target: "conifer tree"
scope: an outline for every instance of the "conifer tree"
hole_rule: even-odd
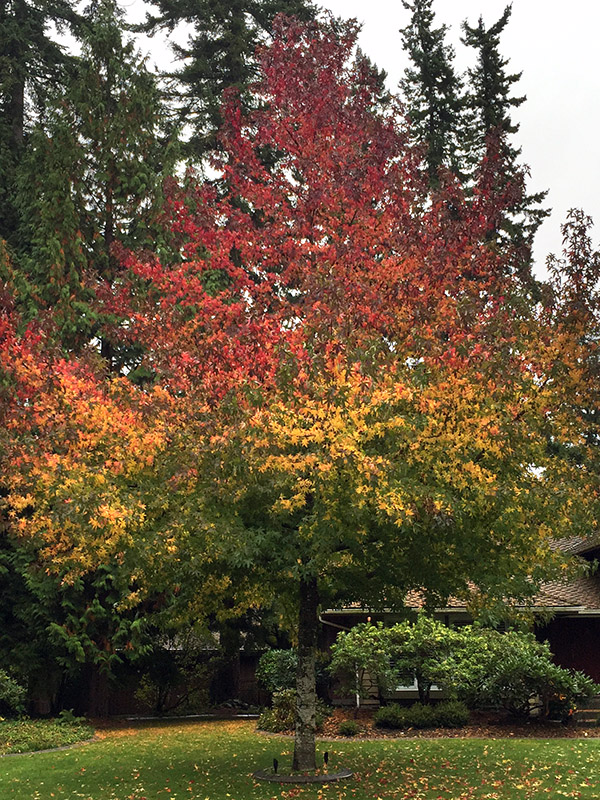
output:
[[[130,42],[122,41],[122,17],[114,0],[104,0],[92,7],[83,27],[82,52],[67,91],[53,93],[48,100],[44,123],[36,127],[31,136],[31,151],[23,170],[21,200],[32,247],[27,261],[28,275],[40,302],[56,308],[63,344],[72,349],[98,335],[99,323],[88,304],[98,287],[109,291],[119,273],[118,247],[154,247],[158,233],[153,223],[163,177],[174,163],[174,149],[162,126],[163,119],[157,83]],[[104,355],[114,359],[105,330],[102,337]]]
[[[65,0],[0,0],[0,236],[15,247],[19,241],[19,215],[15,200],[17,172],[27,146],[27,133],[43,107],[49,88],[65,84],[70,59],[63,49],[49,34],[51,25],[60,30],[68,25],[73,32],[77,29],[80,19],[73,9],[74,4]]]
[[[519,125],[511,118],[512,110],[523,104],[527,97],[513,95],[513,88],[520,78],[522,73],[509,73],[507,69],[509,61],[500,55],[500,38],[509,21],[513,7],[508,4],[499,20],[487,29],[481,16],[475,28],[463,21],[463,43],[477,51],[476,66],[468,71],[469,87],[467,103],[472,113],[470,151],[475,162],[492,155],[499,167],[497,174],[497,191],[511,191],[511,184],[516,187],[513,192],[515,198],[499,223],[495,236],[498,245],[509,243],[515,250],[521,263],[531,263],[531,249],[535,232],[549,211],[541,206],[548,192],[528,194],[521,189],[527,170],[519,161],[521,150],[512,144],[511,136],[519,131]]]
[[[239,90],[246,105],[252,103],[247,88],[256,76],[255,49],[270,35],[274,18],[281,13],[305,20],[313,17],[315,12],[311,0],[197,0],[149,0],[157,9],[157,15],[149,14],[145,23],[137,28],[146,32],[164,29],[171,33],[182,23],[194,29],[186,45],[173,44],[173,49],[176,57],[183,65],[171,75],[176,80],[170,93],[179,117],[191,128],[188,150],[192,157],[198,158],[215,145],[216,133],[222,122],[221,111],[224,90],[233,86]]]
[[[411,121],[414,141],[426,145],[425,158],[431,185],[437,186],[440,167],[450,168],[456,175],[464,172],[462,145],[463,115],[462,84],[453,67],[454,49],[445,43],[446,25],[434,28],[433,0],[403,0],[404,7],[413,13],[409,25],[401,30],[403,45],[411,63],[400,83],[406,103],[408,115]]]

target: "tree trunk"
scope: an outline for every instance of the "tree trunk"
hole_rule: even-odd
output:
[[[318,594],[316,577],[300,581],[299,625],[298,634],[298,665],[296,677],[296,720],[293,765],[293,771],[314,771],[316,767],[315,746],[315,722],[316,690],[315,667],[318,626]]]
[[[19,150],[22,146],[24,142],[24,125],[25,103],[25,90],[24,81],[15,79],[11,92],[9,111],[12,141],[15,151]]]
[[[109,716],[109,688],[108,671],[98,664],[94,663],[90,665],[88,707],[88,714],[93,717],[99,717],[104,718]]]

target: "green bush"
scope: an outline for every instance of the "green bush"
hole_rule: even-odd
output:
[[[405,710],[405,724],[407,728],[425,729],[438,727],[438,724],[434,706],[416,703]]]
[[[433,707],[435,711],[436,723],[437,727],[455,728],[464,727],[469,721],[470,714],[467,706],[462,701],[443,701]]]
[[[58,715],[56,719],[57,724],[64,725],[71,725],[78,726],[85,725],[86,721],[85,717],[77,716],[74,714],[73,709],[63,709]]]
[[[360,623],[347,632],[340,632],[331,648],[332,658],[329,670],[340,682],[339,689],[344,695],[353,696],[358,693],[360,697],[367,697],[371,688],[364,684],[367,674],[371,681],[376,681],[381,690],[392,689],[398,682],[398,676],[392,667],[391,658],[389,628],[385,628],[382,624]]]
[[[373,718],[374,724],[378,728],[399,729],[407,727],[406,718],[406,709],[397,704],[391,704],[386,706],[383,706],[376,711]]]
[[[256,677],[261,686],[270,692],[277,692],[294,688],[297,665],[298,662],[296,650],[270,650],[261,655],[256,670]]]
[[[342,689],[364,693],[363,677],[367,674],[378,682],[380,688],[388,689],[416,678],[421,702],[428,705],[432,684],[442,688],[446,697],[461,700],[470,708],[493,707],[504,709],[516,716],[527,717],[539,713],[542,717],[567,718],[571,710],[582,700],[598,692],[600,688],[586,675],[559,667],[552,660],[552,654],[547,643],[539,642],[533,634],[516,631],[501,632],[472,626],[467,626],[454,630],[420,613],[416,623],[403,622],[384,629],[382,625],[358,625],[346,634],[340,634],[333,649],[332,670],[342,681]],[[414,711],[417,716],[413,727],[422,727],[421,719],[428,723],[429,712]],[[402,727],[395,722],[394,712],[390,712],[393,727]],[[388,712],[384,710],[382,720]]]
[[[294,689],[288,689],[273,693],[273,707],[265,710],[260,716],[257,724],[259,729],[271,732],[282,732],[294,729],[295,725],[296,693]],[[326,717],[331,711],[321,700],[317,700],[316,713],[316,731],[321,731]]]
[[[348,737],[352,737],[358,734],[361,728],[357,722],[353,720],[344,720],[339,724],[338,729],[338,733],[342,736]]]
[[[598,691],[598,687],[587,675],[560,667],[552,662],[552,655],[547,643],[538,641],[533,634],[514,631],[503,633],[491,630],[481,630],[473,637],[469,652],[456,667],[455,678],[458,695],[472,707],[486,707],[493,706],[504,709],[515,716],[526,717],[538,713],[545,717],[550,715],[564,717],[580,701]]]
[[[469,721],[469,712],[464,703],[456,701],[448,701],[433,705],[416,703],[409,707],[402,707],[397,704],[393,704],[381,707],[374,715],[374,723],[376,727],[392,729],[404,729],[411,728],[422,729],[440,727],[463,727]]]
[[[12,715],[24,713],[26,700],[26,690],[11,676],[4,670],[0,669],[0,715]]]

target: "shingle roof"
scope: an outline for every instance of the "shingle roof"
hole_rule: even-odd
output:
[[[534,607],[562,609],[571,609],[581,611],[600,611],[600,575],[589,575],[576,578],[564,583],[558,582],[550,582],[543,584],[533,603]],[[419,610],[424,604],[423,594],[414,590],[407,593],[405,600],[406,607]],[[465,611],[467,606],[465,600],[449,597],[445,605],[445,609],[460,611]],[[345,611],[365,611],[365,605],[358,603],[353,603],[345,606]]]
[[[571,580],[567,583],[550,582],[543,585],[537,600],[538,605],[546,607],[580,607],[590,610],[600,610],[600,577],[596,575],[582,576]]]
[[[566,582],[548,582],[542,585],[539,592],[534,601],[534,606],[546,608],[569,609],[584,611],[600,612],[600,569],[597,574],[577,577]],[[592,537],[575,536],[555,541],[554,547],[571,555],[582,556],[600,548],[600,533]],[[422,608],[424,604],[424,595],[415,589],[407,593],[405,600],[406,607],[414,609]],[[466,610],[466,602],[451,596],[446,603],[445,608],[460,611]],[[361,603],[354,603],[345,607],[346,611],[366,610]]]
[[[596,549],[600,549],[600,535],[596,535],[587,537],[583,536],[575,536],[554,541],[554,547],[566,553],[574,555],[582,555],[590,552]]]

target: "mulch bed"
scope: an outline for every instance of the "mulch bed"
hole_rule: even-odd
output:
[[[378,738],[391,739],[422,738],[529,738],[600,738],[600,728],[544,721],[518,721],[500,713],[472,712],[470,724],[462,728],[443,728],[419,730],[415,729],[399,730],[388,730],[374,727],[372,718],[373,712],[368,710],[361,710],[357,718],[353,710],[335,709],[332,716],[326,719],[321,736],[336,739],[344,739],[339,734],[338,729],[341,722],[348,719],[356,720],[361,727],[360,733],[351,738],[360,739]]]

